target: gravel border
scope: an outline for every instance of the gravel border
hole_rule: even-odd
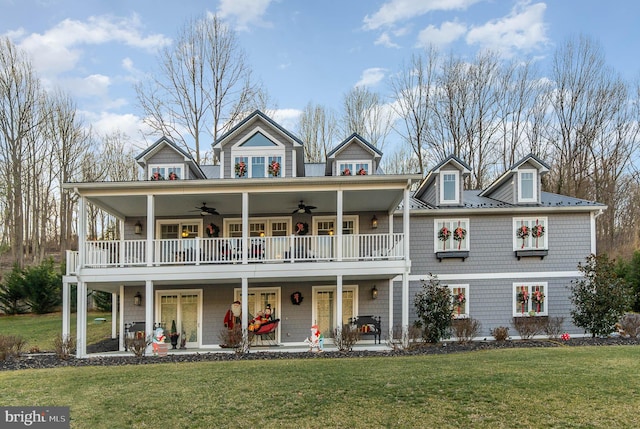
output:
[[[426,355],[445,354],[483,350],[516,348],[590,346],[640,345],[640,339],[616,337],[604,338],[590,338],[575,338],[567,341],[553,340],[519,340],[495,341],[476,341],[465,344],[454,342],[445,342],[437,344],[427,344],[408,350],[399,350],[377,351],[357,350],[349,352],[327,351],[321,353],[299,352],[252,352],[247,354],[225,353],[214,352],[189,354],[170,354],[165,357],[147,356],[139,358],[132,355],[128,356],[91,357],[83,359],[72,357],[65,359],[58,358],[54,353],[26,354],[0,362],[0,371],[70,367],[139,365],[163,363],[229,361],[286,359],[322,359]],[[107,348],[103,345],[93,345],[93,353],[99,348]]]

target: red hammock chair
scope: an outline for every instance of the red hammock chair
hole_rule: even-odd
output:
[[[250,332],[254,337],[256,336],[260,337],[260,342],[263,343],[266,336],[275,332],[279,324],[280,319],[276,319],[263,324],[256,330]],[[275,334],[274,338],[268,337],[266,339],[273,343],[271,344],[275,346]]]

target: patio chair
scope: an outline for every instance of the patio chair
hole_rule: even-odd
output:
[[[250,331],[251,336],[250,340],[252,343],[257,336],[260,340],[260,345],[277,345],[276,340],[275,334],[275,330],[278,328],[280,319],[275,319],[261,325],[258,329],[254,331]]]

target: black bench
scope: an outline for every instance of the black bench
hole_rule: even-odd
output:
[[[381,317],[377,316],[368,315],[366,316],[360,316],[349,319],[351,325],[355,326],[360,334],[361,335],[374,335],[374,345],[377,342],[379,345],[381,342]]]

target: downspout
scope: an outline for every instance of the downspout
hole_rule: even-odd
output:
[[[596,218],[603,214],[604,210],[600,208],[597,213],[592,211],[591,214],[591,253],[595,255],[596,253]]]

